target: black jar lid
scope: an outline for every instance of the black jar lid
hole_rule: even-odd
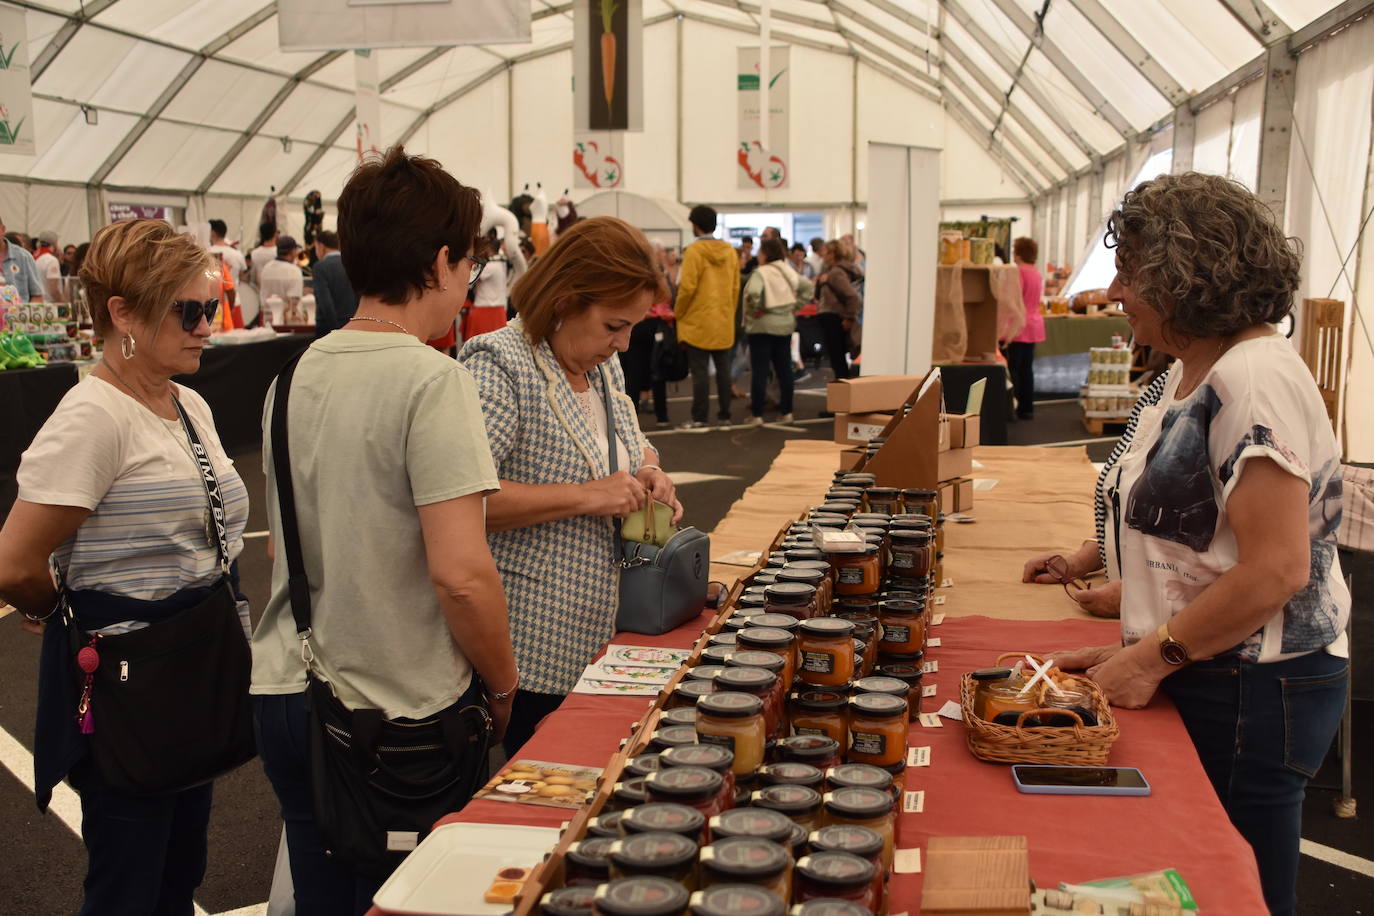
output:
[[[886,694],[905,699],[911,687],[906,681],[892,677],[876,675],[855,680],[853,684],[853,689],[856,694]]]
[[[735,644],[735,632],[731,631],[723,631],[708,636],[708,645],[725,645],[733,648]]]
[[[775,584],[768,586],[765,591],[769,605],[780,604],[791,606],[805,604],[814,598],[817,590],[813,584],[797,581],[780,581]]]
[[[845,788],[864,787],[889,792],[893,784],[893,776],[884,769],[870,764],[847,763],[831,767],[826,773],[826,784],[833,791]]]
[[[787,916],[873,916],[872,911],[862,905],[840,898],[818,898],[793,906]]]
[[[827,493],[827,501],[833,498],[860,498],[864,492],[862,488],[839,485],[830,487]]]
[[[703,870],[722,877],[747,881],[756,881],[781,874],[790,862],[790,857],[784,847],[774,842],[753,837],[737,836],[723,839],[702,848],[700,858]]]
[[[808,841],[813,852],[829,852],[836,851],[847,852],[865,858],[870,858],[882,852],[885,842],[880,834],[869,828],[853,824],[837,824],[823,827],[811,833]]]
[[[901,491],[897,487],[873,486],[868,488],[867,495],[870,501],[876,498],[881,499],[896,499]]]
[[[786,563],[785,555],[779,551],[771,554],[765,560],[765,568],[774,571],[783,567]]]
[[[693,728],[697,717],[697,711],[694,705],[665,710],[660,713],[659,724],[660,728],[683,725]]]
[[[758,697],[751,694],[739,692],[718,692],[705,697],[698,701],[699,714],[725,718],[745,718],[762,714],[763,701]]]
[[[1011,676],[1012,670],[1006,667],[993,667],[989,668],[979,669],[970,673],[970,677],[974,680],[981,681],[1001,680]]]
[[[903,488],[902,493],[904,499],[908,497],[922,500],[935,499],[938,495],[938,491],[933,489],[917,488]]]
[[[717,692],[738,691],[755,694],[771,690],[777,678],[776,674],[763,668],[743,667],[727,667],[721,671],[716,678]]]
[[[777,748],[781,759],[802,762],[821,761],[838,757],[841,753],[839,744],[836,740],[824,735],[795,735],[777,741]]]
[[[609,837],[589,837],[573,843],[567,848],[566,855],[569,860],[580,867],[596,870],[608,868],[608,858],[610,846],[616,841]]]
[[[728,645],[719,644],[715,645],[709,645],[702,651],[701,656],[702,661],[707,664],[723,665],[736,650],[736,645]]]
[[[912,653],[880,653],[878,661],[880,665],[885,664],[891,664],[910,665],[920,669],[923,664],[924,651],[919,651]]]
[[[686,908],[689,900],[689,893],[680,883],[656,876],[637,876],[609,882],[598,887],[594,899],[595,911],[603,916],[680,916]]]
[[[819,809],[822,799],[821,794],[813,788],[799,784],[784,783],[772,785],[756,791],[751,796],[751,806],[776,810],[792,817],[813,813]]]
[[[826,851],[812,854],[804,857],[796,863],[796,871],[809,882],[838,889],[865,887],[873,880],[876,868],[873,863],[852,853],[840,851]]]
[[[608,857],[613,865],[623,869],[665,868],[670,869],[679,868],[693,861],[697,854],[697,843],[679,833],[666,830],[628,833],[625,837],[612,843],[608,851]],[[693,813],[704,823],[704,818],[701,813],[682,805],[671,805],[675,808],[682,808]]]
[[[659,769],[661,764],[659,752],[649,752],[640,754],[632,758],[625,764],[624,771],[634,777],[642,777]]]
[[[786,904],[775,894],[762,886],[747,884],[722,884],[692,893],[690,905],[690,916],[785,916]]]
[[[664,768],[644,778],[644,785],[656,795],[687,800],[704,800],[712,797],[719,792],[724,783],[721,774],[704,767],[682,766]]]
[[[818,790],[823,782],[824,774],[817,768],[808,764],[792,761],[785,761],[765,765],[759,769],[758,774],[761,780],[766,786],[783,785],[799,785]]]
[[[907,685],[899,681],[895,682],[901,686],[902,696],[896,696],[886,693],[865,693],[854,696],[850,699],[850,707],[851,715],[874,718],[885,718],[900,715],[904,717],[909,713],[906,699]]]
[[[744,648],[785,648],[791,646],[794,641],[793,635],[786,630],[772,627],[754,626],[748,626],[738,632],[737,646]]]
[[[848,558],[859,556],[865,556],[876,554],[880,548],[879,542],[868,540],[868,536],[865,536],[865,544],[861,550],[851,550],[837,551],[827,555],[833,558],[832,562],[836,565],[838,565]],[[874,536],[881,540],[881,535]]]
[[[863,626],[874,627],[879,621],[876,602],[871,608],[849,608],[835,611],[831,616],[851,621],[857,626]]]
[[[749,616],[739,614],[737,610],[734,614],[723,621],[721,631],[734,633],[746,626]]]
[[[619,824],[626,812],[637,808],[631,808],[623,810],[608,811],[590,819],[587,824],[587,833],[589,837],[604,837],[615,839],[621,836]]]
[[[735,836],[746,836],[769,840],[781,844],[787,843],[791,834],[792,822],[787,816],[773,809],[742,806],[726,810],[710,819],[711,837],[718,839]]]
[[[877,479],[877,475],[867,472],[856,472],[847,472],[839,478],[842,484],[862,488],[866,488],[875,484]]]
[[[916,616],[922,614],[925,610],[925,605],[923,601],[890,598],[880,602],[879,607],[880,616],[885,614],[889,615]]]
[[[697,739],[695,728],[691,725],[673,725],[665,727],[661,727],[652,734],[650,741],[650,748],[661,752],[669,748],[680,745],[696,743]]]
[[[884,816],[891,812],[893,800],[890,793],[876,788],[855,786],[835,789],[823,796],[826,810],[841,817],[863,820]]]
[[[779,588],[783,583],[796,582],[816,587],[824,580],[826,573],[819,569],[805,568],[790,564],[778,571],[777,576],[778,583],[773,588]]]
[[[797,568],[798,569],[810,569],[818,571],[824,574],[828,574],[832,568],[831,564],[824,560],[789,560],[785,569]]]
[[[729,770],[734,760],[734,754],[730,749],[720,745],[700,743],[675,746],[666,750],[660,755],[660,770],[686,766],[704,767],[719,772]]]
[[[895,527],[889,531],[889,539],[894,546],[902,545],[923,546],[929,543],[934,535],[928,528],[906,527]]]
[[[785,555],[789,561],[810,559],[811,560],[824,560],[825,556],[823,552],[814,546],[799,546],[785,550]]]
[[[562,887],[545,894],[540,901],[540,916],[591,916],[593,900],[597,889],[596,885],[575,885]]]
[[[726,663],[725,668],[748,667],[761,668],[775,675],[781,674],[787,663],[779,656],[773,653],[755,649],[739,649]]]
[[[919,666],[907,664],[890,663],[878,665],[875,670],[884,677],[897,679],[907,683],[909,687],[921,682],[924,673]]]
[[[703,664],[687,669],[683,681],[694,680],[713,681],[718,674],[725,669],[725,665]]]
[[[633,777],[617,782],[613,788],[612,797],[617,804],[623,807],[630,807],[642,803],[648,799],[645,787],[645,782],[648,777]]]
[[[837,712],[844,709],[849,701],[846,693],[839,690],[821,689],[808,689],[794,692],[789,699],[789,705],[804,710],[818,712]]]
[[[801,621],[799,631],[803,635],[823,639],[842,639],[847,637],[852,638],[855,628],[853,621],[835,617],[818,617]]]
[[[677,699],[685,702],[689,705],[695,704],[701,697],[715,692],[713,680],[684,677],[674,689],[673,696]]]

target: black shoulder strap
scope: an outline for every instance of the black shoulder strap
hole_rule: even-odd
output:
[[[288,593],[298,635],[303,639],[308,636],[311,626],[310,588],[303,561],[290,464],[287,418],[288,398],[292,377],[302,354],[298,355],[284,366],[277,378],[270,428],[274,472],[282,534],[281,548],[285,551],[288,567]]]
[[[201,480],[205,489],[211,517],[210,523],[215,532],[215,544],[222,575],[228,577],[230,572],[224,503],[211,458],[179,400],[173,395],[173,403],[187,437],[194,458],[200,471]]]
[[[610,385],[603,365],[598,367],[599,376],[602,388],[602,396],[606,411],[608,448],[608,462],[610,474],[615,474],[618,470],[618,457],[616,445],[616,427],[612,404]]]

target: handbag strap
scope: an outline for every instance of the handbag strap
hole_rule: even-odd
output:
[[[608,453],[608,464],[610,473],[615,474],[618,470],[617,442],[616,427],[609,382],[603,365],[597,366],[602,388],[602,397],[606,412],[606,418]],[[631,558],[627,543],[617,533],[615,539],[619,556],[615,564],[623,569],[644,562],[639,558]],[[648,528],[646,520],[646,533]]]
[[[286,554],[288,570],[288,593],[298,637],[302,643],[302,657],[308,666],[314,657],[308,642],[311,632],[311,610],[310,589],[302,553],[290,463],[290,454],[287,421],[287,410],[292,377],[302,354],[298,354],[284,366],[277,378],[270,428],[274,472],[282,534],[282,546]]]
[[[230,572],[224,502],[210,455],[202,443],[180,401],[174,395],[173,403],[189,442],[193,456],[200,470],[201,481],[205,489],[209,506],[211,524],[215,532],[215,541],[220,569],[223,576],[228,576]]]

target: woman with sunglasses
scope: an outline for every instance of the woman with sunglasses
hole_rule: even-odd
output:
[[[63,687],[71,675],[66,620],[53,615],[59,601],[50,562],[65,582],[77,626],[90,633],[114,635],[157,624],[199,603],[221,576],[220,541],[210,518],[208,495],[180,411],[211,458],[223,503],[227,560],[239,555],[248,514],[247,490],[221,446],[208,405],[196,392],[173,383],[171,377],[196,372],[218,305],[218,279],[208,252],[161,220],[135,220],[108,225],[95,236],[80,271],[97,334],[105,340],[104,358],[88,376],[68,392],[23,457],[18,474],[18,498],[0,534],[0,597],[35,619],[47,618],[35,750],[36,793],[40,809],[46,809],[54,785],[67,776],[80,795],[88,860],[82,915],[192,911],[192,895],[205,873],[212,788],[209,783],[169,795],[135,796],[111,789],[100,776],[75,719],[76,704],[65,708]],[[239,615],[247,636],[247,602],[239,599]],[[99,698],[91,697],[95,726],[99,728]]]

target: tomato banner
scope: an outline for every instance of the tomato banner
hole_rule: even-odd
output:
[[[789,182],[790,78],[790,49],[786,46],[771,46],[769,82],[769,146],[763,147],[760,126],[760,96],[759,47],[738,47],[738,80],[737,84],[738,136],[734,151],[739,188],[768,190],[786,188]]]

